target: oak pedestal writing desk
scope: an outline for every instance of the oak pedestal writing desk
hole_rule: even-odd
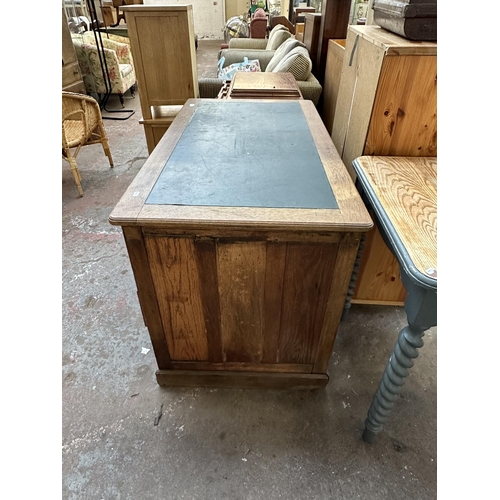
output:
[[[353,165],[357,175],[360,189],[367,204],[373,211],[383,239],[399,263],[401,279],[407,293],[404,305],[408,323],[400,332],[394,348],[367,416],[363,438],[367,442],[372,442],[383,427],[418,354],[418,348],[422,347],[424,332],[437,324],[437,159],[433,157],[399,157],[363,156],[354,160]]]
[[[373,223],[312,102],[304,100],[261,100],[189,99],[110,215],[109,222],[122,227],[136,283],[143,316],[150,335],[158,366],[157,381],[160,385],[181,386],[221,386],[287,388],[318,388],[328,383],[327,369],[361,235],[370,229]]]

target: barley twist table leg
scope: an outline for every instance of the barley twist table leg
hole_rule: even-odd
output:
[[[437,289],[427,288],[420,283],[411,279],[406,272],[401,272],[401,278],[408,293],[405,302],[405,307],[408,323],[400,332],[395,346],[365,420],[365,429],[362,437],[365,442],[372,443],[377,433],[381,431],[395,403],[407,376],[414,364],[414,359],[418,357],[418,349],[424,345],[423,338],[424,332],[437,324]]]
[[[361,237],[359,246],[351,277],[342,315],[341,321],[345,320],[348,314],[351,304],[352,297],[353,297],[358,275],[361,261],[361,257],[365,244],[366,237],[366,233],[363,233]]]
[[[407,376],[409,375],[410,369],[414,364],[414,359],[418,357],[418,353],[417,349],[423,346],[423,342],[422,338],[424,334],[423,330],[408,325],[401,330],[396,344],[380,383],[377,392],[369,409],[367,418],[365,422],[365,429],[362,437],[365,442],[372,443],[377,433],[382,430],[384,424],[388,418],[389,414],[395,403]]]

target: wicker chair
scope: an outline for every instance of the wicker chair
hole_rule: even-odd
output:
[[[90,96],[63,91],[62,94],[62,158],[69,162],[79,195],[83,197],[83,191],[81,185],[81,178],[76,161],[76,157],[82,146],[92,144],[101,143],[105,153],[108,158],[111,167],[113,167],[113,162],[99,106],[96,100]],[[76,148],[72,155],[72,148]]]

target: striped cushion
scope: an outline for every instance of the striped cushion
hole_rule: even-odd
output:
[[[276,50],[273,56],[269,62],[266,68],[265,72],[272,72],[279,63],[290,51],[297,47],[305,47],[305,45],[301,42],[292,37],[284,41]]]
[[[276,50],[284,41],[292,36],[292,35],[285,27],[281,25],[277,25],[270,33],[268,39],[267,45],[265,50]],[[281,26],[278,30],[275,29]]]
[[[296,47],[289,52],[276,66],[273,70],[273,72],[287,72],[292,73],[297,81],[305,81],[311,73],[312,67],[312,63],[307,50],[303,47]]]

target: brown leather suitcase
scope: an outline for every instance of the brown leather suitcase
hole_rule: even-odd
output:
[[[374,23],[387,30],[414,41],[437,41],[437,0],[374,0],[373,6],[374,14]]]

